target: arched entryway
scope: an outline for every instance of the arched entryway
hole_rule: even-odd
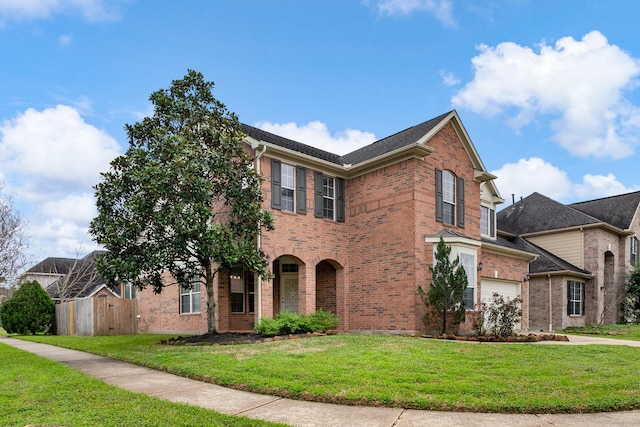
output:
[[[330,312],[337,315],[337,298],[336,294],[337,284],[337,268],[333,261],[323,260],[316,265],[316,310],[322,309],[323,311]]]
[[[286,311],[300,314],[299,311],[300,276],[304,269],[304,265],[302,261],[295,257],[286,255],[278,258],[274,261],[272,266],[274,275],[273,286],[273,301],[274,315]]]

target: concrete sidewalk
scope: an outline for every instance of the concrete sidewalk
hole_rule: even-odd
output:
[[[640,425],[640,411],[633,411],[591,414],[579,414],[535,415],[463,413],[409,410],[398,408],[383,408],[348,406],[300,401],[234,390],[177,376],[100,356],[50,345],[30,342],[12,338],[0,337],[0,342],[64,364],[110,384],[137,393],[144,393],[161,399],[192,404],[227,414],[283,423],[293,426],[356,426],[377,427],[444,426],[571,426],[579,427],[634,426]],[[589,340],[582,340],[579,344],[591,344]]]

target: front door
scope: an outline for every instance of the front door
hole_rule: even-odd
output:
[[[298,313],[298,273],[282,273],[280,280],[280,312],[289,311],[289,312]]]

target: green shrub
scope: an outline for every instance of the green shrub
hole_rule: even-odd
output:
[[[19,289],[15,291],[11,298],[4,302],[0,308],[0,316],[3,326],[7,333],[27,334],[28,333],[35,334],[39,332],[55,333],[55,305],[47,293],[40,285],[37,281],[23,283]]]
[[[506,298],[499,294],[494,292],[489,303],[485,307],[486,312],[487,328],[493,335],[504,338],[512,335],[515,324],[519,322],[521,318],[522,312],[520,307],[521,299],[517,298],[512,299]]]
[[[260,333],[266,336],[284,335],[296,333],[319,332],[325,332],[338,324],[339,320],[333,313],[319,310],[309,315],[300,315],[290,312],[285,312],[277,314],[274,318],[262,318],[259,323],[255,325],[255,329]]]

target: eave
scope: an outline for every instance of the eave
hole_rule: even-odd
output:
[[[559,271],[554,271],[534,273],[529,274],[530,278],[546,278],[552,276],[569,276],[580,277],[586,279],[593,279],[593,274],[588,273],[584,273],[568,270],[557,270]]]
[[[483,241],[481,245],[482,251],[486,251],[490,253],[507,256],[519,258],[530,262],[538,258],[538,255],[533,253],[516,249],[510,248],[504,246]]]
[[[594,223],[581,225],[556,229],[539,231],[538,232],[526,233],[520,234],[520,237],[526,238],[543,236],[547,235],[573,231],[582,231],[588,229],[602,228],[615,234],[622,235],[629,235],[634,233],[628,230],[623,230],[608,223],[604,222],[598,222]]]

